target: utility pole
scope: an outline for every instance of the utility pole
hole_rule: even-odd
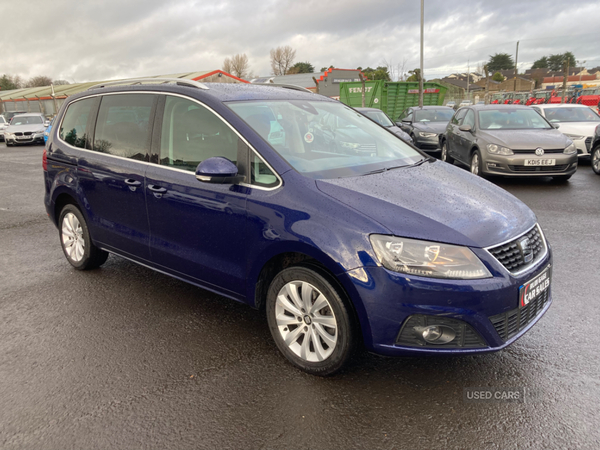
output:
[[[467,90],[466,88],[467,100],[471,99],[469,97],[470,79],[470,59],[468,59],[468,65],[467,82]]]
[[[567,89],[567,85],[569,69],[569,59],[565,57],[564,65],[563,86],[563,93],[561,101],[561,104],[566,102],[565,101]]]
[[[489,104],[489,75],[488,64],[484,65],[484,69],[486,77],[486,82],[485,91],[484,102],[485,104]]]
[[[514,90],[516,93],[517,89],[517,85],[518,67],[518,55],[519,41],[517,41],[516,48],[515,65],[514,84]]]
[[[423,66],[424,66],[423,60],[424,44],[424,0],[421,0],[421,25],[420,32],[421,30],[420,39],[420,66],[419,89],[419,106],[423,108],[423,74],[424,70]]]

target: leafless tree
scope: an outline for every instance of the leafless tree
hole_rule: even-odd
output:
[[[229,58],[225,58],[222,70],[235,76],[239,78],[246,79],[250,76],[250,72],[248,58],[245,54],[237,54]]]
[[[289,46],[285,46],[281,47],[278,47],[274,49],[271,49],[270,54],[271,66],[273,75],[285,75],[293,64],[296,55],[296,51]]]
[[[44,76],[37,76],[30,79],[26,82],[25,87],[38,87],[49,86],[52,84],[52,80],[50,77]]]
[[[394,65],[393,60],[387,61],[384,57],[382,65],[387,68],[389,74],[392,81],[404,81],[408,76],[405,69],[406,67],[407,61],[406,57],[402,59],[402,63],[398,63]]]
[[[60,85],[67,85],[72,84],[69,81],[65,80],[54,80],[53,83],[55,86]]]

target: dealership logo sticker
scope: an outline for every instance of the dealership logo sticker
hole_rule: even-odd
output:
[[[496,402],[517,403],[525,403],[525,388],[521,387],[503,388],[475,387],[477,388],[463,388],[463,401],[467,403],[492,403]]]
[[[545,153],[543,148],[539,147],[537,149],[536,147],[535,154],[538,156],[543,156],[544,154]]]
[[[311,132],[307,132],[304,136],[305,143],[306,142],[310,144],[314,141],[314,136]]]

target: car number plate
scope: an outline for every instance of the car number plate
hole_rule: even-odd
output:
[[[524,165],[527,166],[552,166],[556,165],[556,160],[554,159],[527,159],[529,160],[525,160]]]
[[[535,298],[550,288],[551,280],[551,264],[544,269],[544,271],[520,287],[519,294],[519,307],[523,307],[530,303]]]

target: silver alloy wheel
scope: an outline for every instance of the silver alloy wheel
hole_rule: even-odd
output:
[[[304,281],[292,281],[283,286],[277,296],[275,308],[275,317],[280,334],[285,344],[292,352],[302,359],[309,362],[320,362],[326,360],[333,352],[336,346],[338,335],[338,328],[336,319],[330,304],[326,297],[314,286]]]
[[[600,149],[596,149],[594,152],[593,150],[591,164],[593,168],[593,169],[596,173],[600,173]]]
[[[446,162],[447,160],[447,144],[445,140],[442,145],[442,147],[441,160]]]
[[[85,247],[85,243],[83,235],[83,230],[78,219],[74,214],[69,212],[64,216],[61,231],[61,238],[63,246],[67,254],[73,261],[77,262],[81,261],[84,255]]]
[[[479,175],[479,157],[478,153],[474,153],[471,160],[471,173],[475,175]]]

